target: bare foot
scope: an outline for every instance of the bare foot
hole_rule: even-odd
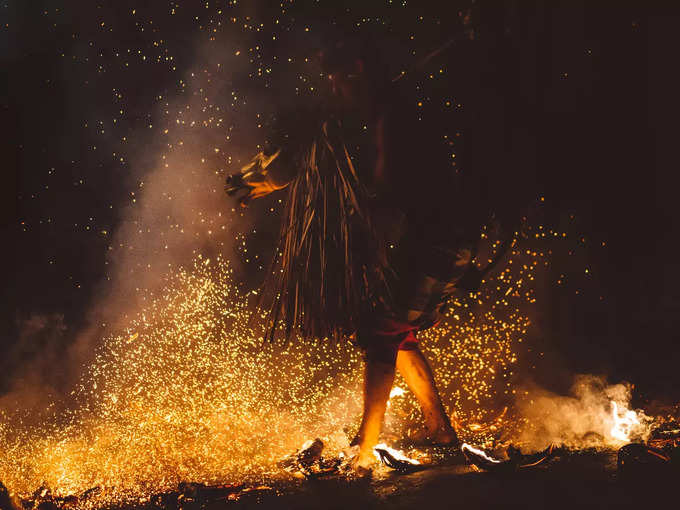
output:
[[[354,471],[357,475],[361,477],[366,476],[371,474],[373,468],[376,463],[376,459],[372,451],[369,454],[360,452],[357,455],[352,461],[352,467]]]

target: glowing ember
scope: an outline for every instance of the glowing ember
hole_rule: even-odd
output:
[[[379,455],[378,450],[384,450],[387,452],[397,460],[413,465],[420,465],[420,462],[418,460],[409,458],[401,451],[390,447],[383,443],[380,443],[374,447],[373,453],[377,460],[381,460],[380,453]]]

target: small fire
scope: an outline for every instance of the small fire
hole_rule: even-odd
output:
[[[497,459],[491,457],[482,450],[472,446],[467,443],[463,443],[461,449],[464,453],[466,450],[475,454],[482,457],[488,461],[492,463],[500,463],[501,461]]]
[[[401,451],[390,447],[383,443],[380,443],[375,446],[373,450],[374,455],[379,462],[381,458],[377,450],[381,449],[386,451],[396,459],[410,464],[416,465],[420,465],[420,462],[418,460],[409,458]]]
[[[615,401],[611,401],[612,407],[612,413],[613,425],[610,431],[611,436],[616,439],[623,442],[629,442],[632,429],[642,424],[635,411],[626,409],[624,407],[622,414],[619,413],[619,409],[617,404]]]

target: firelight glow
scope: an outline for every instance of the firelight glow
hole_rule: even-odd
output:
[[[501,461],[497,459],[490,457],[487,453],[480,449],[474,447],[467,443],[463,443],[460,449],[464,452],[469,451],[482,457],[490,462],[495,463],[500,463]]]
[[[611,401],[613,425],[610,430],[610,433],[612,437],[622,442],[629,442],[632,429],[636,426],[642,425],[636,412],[624,408],[621,413],[617,404],[615,401]]]
[[[415,465],[419,465],[421,464],[418,460],[407,457],[402,451],[392,448],[388,446],[384,443],[378,443],[374,448],[373,453],[376,459],[380,461],[380,456],[377,450],[382,449],[386,451],[398,460],[409,463]]]

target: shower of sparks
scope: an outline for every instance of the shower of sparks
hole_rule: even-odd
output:
[[[348,447],[349,430],[357,426],[361,409],[361,353],[349,342],[295,340],[285,345],[266,343],[248,300],[236,288],[232,266],[224,259],[209,260],[199,256],[192,267],[171,273],[162,291],[145,296],[147,305],[121,334],[105,339],[87,373],[74,390],[72,407],[42,418],[40,425],[31,425],[30,417],[4,416],[0,428],[3,449],[0,453],[0,480],[19,494],[27,495],[44,484],[56,495],[77,494],[96,486],[104,488],[100,498],[113,501],[146,497],[151,493],[175,488],[180,481],[220,483],[286,476],[275,464],[311,437],[322,437],[331,452]],[[520,289],[519,280],[531,280],[539,262],[517,263],[527,255],[516,250],[505,270],[485,284],[474,305],[456,301],[442,325],[424,335],[423,346],[432,363],[445,405],[464,422],[483,421],[491,415],[494,398],[511,392],[510,378],[522,338],[530,323],[521,310],[534,303],[532,290],[507,292],[507,288]],[[389,426],[398,431],[420,419],[417,404],[409,391],[391,405]]]
[[[261,274],[266,266],[261,255],[247,249],[248,233],[229,240],[232,218],[244,213],[230,210],[221,189],[223,174],[238,167],[257,147],[245,126],[264,127],[266,94],[284,96],[317,95],[320,78],[305,56],[280,51],[275,43],[287,32],[305,37],[296,47],[314,46],[312,36],[324,28],[299,25],[289,3],[269,4],[257,13],[233,0],[225,5],[172,3],[164,14],[140,5],[127,11],[107,7],[108,19],[97,8],[96,23],[84,25],[88,39],[74,32],[72,38],[83,43],[70,54],[59,51],[65,74],[96,61],[96,69],[74,94],[93,90],[106,99],[101,116],[83,119],[78,144],[87,148],[66,167],[49,168],[49,180],[74,174],[73,189],[95,197],[86,171],[114,163],[134,175],[142,166],[147,173],[124,189],[128,210],[116,236],[110,237],[113,203],[70,224],[61,208],[49,208],[54,215],[21,219],[21,230],[68,228],[95,234],[108,240],[109,255],[134,283],[121,294],[141,305],[124,330],[105,338],[67,402],[58,402],[37,413],[0,411],[0,481],[21,497],[43,486],[62,497],[100,486],[103,492],[89,500],[93,504],[143,498],[176,487],[179,481],[226,483],[289,476],[275,465],[310,438],[322,437],[330,452],[342,450],[357,427],[361,411],[361,353],[350,342],[294,341],[286,345],[266,343],[249,298],[241,292],[231,264],[224,257],[196,258],[182,270],[188,252],[227,252],[234,246],[243,266]],[[536,302],[534,283],[537,272],[548,264],[550,252],[538,248],[544,240],[567,236],[539,227],[520,243],[477,295],[456,297],[442,323],[422,335],[422,346],[433,367],[445,407],[464,424],[498,423],[498,409],[513,398],[512,381]],[[413,82],[411,91],[424,111],[439,108],[452,115],[464,105],[443,97],[447,68],[439,67],[436,73]],[[416,400],[409,391],[391,401],[387,424],[397,436],[421,420]],[[415,39],[426,37],[440,21],[419,16],[408,22]],[[20,199],[60,203],[62,197],[46,186]],[[386,18],[360,18],[362,28],[392,30]],[[162,74],[165,87],[153,95],[139,83]],[[187,51],[178,32],[195,36],[197,51]],[[139,37],[135,46],[118,37],[132,27]],[[442,139],[455,158],[455,135],[443,132]],[[64,275],[80,289],[79,275]],[[165,270],[169,274],[161,287],[155,283]],[[417,61],[414,45],[405,64]],[[266,214],[276,215],[280,200]],[[112,267],[106,279],[117,279]],[[50,254],[49,265],[61,263]]]
[[[257,477],[274,468],[275,462],[314,434],[329,438],[357,413],[356,375],[360,354],[342,344],[320,343],[310,349],[295,343],[284,347],[262,343],[262,334],[248,327],[250,317],[244,300],[236,294],[229,265],[220,259],[210,263],[199,258],[193,270],[174,273],[163,293],[154,297],[125,333],[105,340],[85,378],[75,391],[80,407],[64,416],[55,416],[51,424],[3,431],[3,444],[12,445],[1,453],[0,480],[24,495],[44,483],[58,494],[76,494],[96,485],[116,492],[115,497],[142,496],[150,490],[174,489],[180,481],[214,482]]]

